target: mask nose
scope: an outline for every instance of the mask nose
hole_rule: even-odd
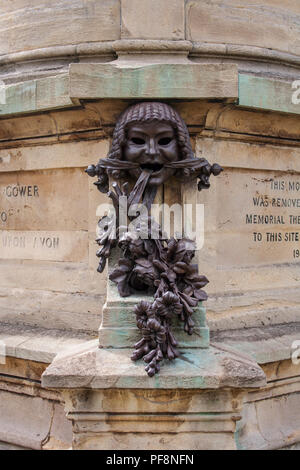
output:
[[[153,157],[159,155],[159,153],[157,143],[155,139],[151,137],[147,143],[147,145],[146,154]]]

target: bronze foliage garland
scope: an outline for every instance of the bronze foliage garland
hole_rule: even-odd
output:
[[[146,186],[152,171],[143,170],[131,193],[127,182],[120,187],[117,183],[113,183],[113,191],[108,191],[109,174],[118,179],[127,175],[126,171],[139,165],[135,163],[122,160],[120,151],[121,145],[125,138],[125,125],[133,119],[138,120],[142,113],[149,119],[169,120],[169,122],[175,122],[181,133],[179,140],[186,159],[165,164],[179,172],[180,181],[198,177],[198,190],[209,187],[209,179],[211,174],[216,176],[223,170],[218,164],[210,165],[207,160],[195,158],[190,147],[186,126],[176,112],[170,107],[161,103],[152,103],[161,106],[147,107],[148,111],[142,108],[142,103],[127,109],[121,117],[116,126],[112,148],[108,159],[101,159],[97,165],[90,165],[86,171],[89,176],[98,177],[96,184],[99,191],[107,194],[114,206],[116,217],[116,238],[111,236],[115,221],[106,216],[98,222],[103,228],[101,236],[96,240],[100,247],[97,254],[100,260],[98,270],[102,273],[112,249],[118,245],[124,255],[118,260],[118,265],[110,275],[110,280],[117,284],[120,296],[125,297],[137,291],[147,292],[153,295],[153,302],[142,301],[136,305],[134,310],[137,326],[141,333],[141,339],[135,345],[131,359],[135,361],[142,358],[146,364],[145,370],[150,377],[159,372],[161,363],[164,358],[172,360],[179,356],[178,343],[171,330],[173,320],[178,317],[183,324],[184,331],[189,335],[193,334],[194,323],[192,315],[199,302],[207,299],[207,294],[202,290],[208,282],[206,277],[198,274],[198,266],[192,263],[195,254],[194,241],[187,239],[168,239],[163,234],[160,227],[156,224],[160,239],[151,239],[148,231],[148,238],[140,238],[139,233],[140,228],[137,224],[135,232],[129,232],[120,227],[118,218],[121,195],[127,197],[127,217],[132,222],[135,218],[128,215],[131,206],[141,201],[149,208],[155,196],[157,190]],[[148,229],[155,224],[150,215],[146,222]]]

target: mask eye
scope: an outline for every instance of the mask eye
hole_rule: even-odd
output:
[[[137,145],[143,145],[145,144],[145,140],[141,138],[136,137],[132,137],[134,138],[131,138],[131,142]]]
[[[170,137],[164,137],[162,138],[158,141],[159,146],[160,145],[167,145],[174,139]]]

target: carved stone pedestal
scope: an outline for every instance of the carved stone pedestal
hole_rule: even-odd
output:
[[[44,387],[61,391],[65,403],[66,412],[73,425],[73,449],[124,450],[237,449],[235,438],[236,423],[240,420],[244,397],[247,392],[266,385],[265,373],[249,356],[224,346],[210,345],[205,309],[200,301],[192,316],[195,323],[194,333],[189,335],[183,331],[182,323],[173,318],[172,329],[179,344],[180,357],[173,361],[163,360],[160,372],[151,378],[145,371],[145,363],[141,360],[134,362],[130,359],[134,345],[141,337],[141,331],[137,328],[134,307],[142,300],[154,300],[145,294],[120,297],[116,286],[108,280],[107,300],[102,313],[102,321],[99,331],[99,340],[91,341],[57,356],[44,373],[42,381]],[[108,273],[116,266],[119,255],[115,249],[109,261]]]
[[[98,341],[90,341],[65,354],[59,354],[43,375],[43,386],[60,390],[65,400],[67,416],[73,422],[73,449],[103,449],[107,450],[158,449],[166,450],[179,449],[236,449],[235,437],[236,423],[240,418],[244,394],[249,390],[265,386],[265,375],[258,365],[246,356],[217,347],[181,349],[181,357],[172,362],[166,361],[159,374],[153,377],[148,377],[141,362],[134,363],[130,359],[131,349],[99,348]]]
[[[217,176],[223,170],[216,164],[210,165],[207,160],[195,158],[186,126],[179,114],[166,104],[146,102],[133,105],[117,121],[109,157],[86,169],[90,177],[98,176],[97,185],[102,193],[108,190],[109,176],[122,177],[116,170],[128,169],[128,175],[137,179],[129,195],[126,186],[112,185],[114,192],[108,193],[118,214],[118,229],[125,225],[120,216],[121,197],[127,196],[126,221],[132,221],[130,214],[132,206],[141,200],[146,208],[151,206],[156,194],[168,206],[179,200],[182,219],[177,214],[183,233],[171,238],[160,228],[161,237],[158,241],[153,235],[140,238],[142,221],[138,221],[139,230],[128,229],[126,236],[117,231],[119,251],[111,241],[112,219],[105,217],[103,230],[99,229],[98,238],[100,263],[98,269],[101,273],[109,256],[108,276],[117,286],[108,281],[107,301],[103,309],[98,341],[86,343],[63,355],[58,355],[43,375],[43,387],[61,391],[64,397],[67,414],[73,424],[73,448],[114,450],[127,449],[235,449],[236,422],[240,419],[244,395],[248,389],[255,389],[265,385],[265,375],[258,365],[250,358],[227,348],[210,345],[206,314],[201,302],[207,295],[202,289],[208,281],[192,263],[196,246],[186,233],[193,224],[192,216],[188,217],[185,210],[186,203],[196,208],[196,191],[209,187],[209,175]],[[188,184],[187,189],[168,181],[172,175],[180,178]],[[201,221],[197,219],[195,229],[201,233]],[[142,357],[147,364],[146,370],[143,361],[132,362],[131,357],[135,360]],[[133,124],[138,120],[143,128]],[[180,167],[190,171],[180,173]],[[122,140],[127,134],[126,146]],[[150,220],[147,213],[147,229]],[[159,196],[158,186],[163,190]]]

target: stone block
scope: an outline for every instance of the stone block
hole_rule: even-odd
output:
[[[90,333],[96,332],[100,323],[101,304],[104,298],[99,294],[79,293],[69,293],[45,291],[30,289],[6,289],[2,288],[0,300],[1,309],[0,314],[0,321],[12,324],[16,322],[23,323],[27,325],[36,326],[46,328],[55,328],[63,330],[68,329],[86,331]]]
[[[0,228],[5,231],[44,231],[55,232],[82,231],[86,230],[88,223],[87,215],[88,209],[88,181],[83,169],[70,168],[50,171],[36,171],[17,173],[11,171],[1,175],[0,193],[1,197],[1,217]],[[48,153],[46,147],[39,148],[39,158],[43,158]],[[18,157],[19,163],[26,158],[27,152],[20,151]],[[70,197],[74,191],[80,192],[80,198]],[[72,150],[72,143],[70,148],[60,149],[63,153]],[[54,239],[55,235],[49,233],[49,237]],[[46,233],[40,236],[48,238]],[[33,161],[35,152],[33,152],[32,159]],[[59,248],[59,242],[55,248]],[[68,202],[66,211],[66,200]]]
[[[187,0],[186,9],[187,39],[194,41],[254,46],[275,49],[298,55],[300,51],[300,43],[294,40],[299,36],[299,6],[297,0],[290,0],[283,5],[276,0],[263,0],[248,1],[241,3],[237,0],[214,0],[206,3],[201,0]]]
[[[54,408],[53,419],[51,425],[51,429],[49,435],[49,439],[43,446],[43,450],[65,450],[70,449],[72,441],[72,427],[66,418],[63,405],[55,405]]]
[[[289,374],[294,376],[299,375],[300,367],[292,364],[291,360],[291,355],[293,351],[292,346],[295,341],[299,340],[300,336],[300,326],[299,322],[276,324],[263,325],[260,327],[248,327],[241,329],[235,329],[232,324],[230,329],[223,331],[217,331],[212,333],[212,339],[213,343],[220,347],[232,348],[250,356],[261,365],[264,364],[264,369],[267,374],[270,381],[277,380],[279,381]],[[275,376],[272,377],[272,370],[274,366],[265,366],[270,363],[276,363],[276,369]],[[285,367],[278,361],[288,362],[288,368],[285,363]]]
[[[120,39],[120,5],[118,0],[88,0],[90,1],[76,0],[71,2],[52,0],[46,5],[39,0],[31,1],[18,0],[12,7],[5,2],[1,5],[0,26],[0,55],[14,52],[38,49],[53,46]]]
[[[147,377],[140,362],[133,364],[129,358],[129,349],[99,349],[96,342],[89,342],[58,356],[45,372],[42,379],[43,387],[61,389],[65,401],[67,414],[73,425],[73,449],[148,449],[195,449],[237,449],[234,437],[236,423],[239,419],[246,388],[255,389],[265,384],[265,376],[261,369],[248,357],[220,348],[211,348],[200,350],[185,350],[175,363],[167,363],[155,378]]]
[[[10,356],[6,356],[5,360],[5,364],[0,364],[0,374],[11,375],[15,377],[21,377],[27,379],[35,381],[40,381],[42,373],[44,372],[48,364],[48,363],[37,362],[18,358]],[[0,334],[0,341],[6,340],[3,333],[3,326],[1,325],[2,334]]]
[[[1,395],[0,406],[1,410],[0,431],[0,440],[37,450],[41,450],[43,441],[47,439],[48,434],[50,427],[52,411],[52,404],[38,397],[31,397],[19,395],[1,391]]]
[[[87,259],[88,251],[88,240],[87,233],[83,231],[17,231],[19,230],[10,231],[2,230],[0,236],[0,257],[3,259],[16,259],[49,261],[82,262]]]
[[[129,450],[160,450],[164,451],[168,450],[172,451],[189,450],[236,450],[236,446],[233,438],[234,434],[227,431],[222,432],[215,432],[209,433],[205,432],[171,433],[134,433],[100,433],[88,436],[84,433],[74,434],[73,445],[74,450]]]
[[[9,173],[20,171],[57,170],[47,173],[37,173],[23,174],[22,177],[27,179],[39,177],[40,180],[49,180],[52,184],[60,186],[58,191],[62,192],[62,179],[66,186],[66,192],[70,192],[70,186],[79,184],[81,189],[84,184],[87,188],[89,183],[86,179],[87,175],[82,171],[88,166],[91,161],[97,162],[101,156],[106,156],[108,149],[108,139],[92,141],[82,142],[58,143],[56,142],[51,145],[40,145],[28,146],[17,148],[6,148],[0,150],[0,172]],[[13,179],[14,176],[12,174],[5,176],[1,175],[1,185],[5,178]],[[70,168],[69,173],[61,171],[58,175],[58,169],[63,169]],[[87,200],[82,193],[83,201]],[[81,170],[74,170],[74,168],[81,168]],[[29,126],[32,124],[29,119]]]
[[[292,394],[290,389],[288,393],[275,396],[274,398],[264,399],[247,404],[243,413],[242,419],[238,424],[238,428],[236,434],[236,439],[239,449],[272,450],[290,446],[294,444],[299,445],[299,428],[300,424],[299,403],[299,391]]]
[[[10,322],[21,321],[31,325],[52,328],[55,322],[57,328],[86,329],[97,332],[100,322],[101,304],[106,285],[105,278],[96,272],[97,259],[95,255],[97,248],[95,241],[97,217],[96,208],[101,201],[98,197],[98,192],[83,170],[92,161],[96,161],[108,151],[108,140],[33,146],[0,150],[1,165],[0,206],[0,249],[2,281],[1,288],[4,288],[1,309],[1,320]],[[79,311],[73,304],[75,298]],[[91,258],[94,262],[89,264]]]
[[[56,129],[55,123],[49,115],[45,114],[39,117],[33,116],[27,116],[26,123],[23,117],[17,117],[2,121],[0,129],[0,143],[5,142],[5,148],[9,147],[7,141],[12,141],[16,139],[25,139],[48,135],[55,135]],[[13,147],[17,146],[15,142],[13,142]]]
[[[270,144],[260,145],[253,143],[199,137],[196,146],[196,155],[221,164],[225,170],[218,178],[212,179],[210,191],[197,194],[197,202],[204,205],[205,221],[205,235],[204,246],[199,252],[198,257],[201,270],[210,281],[206,289],[209,295],[207,304],[208,324],[213,329],[239,328],[297,321],[297,311],[300,299],[297,287],[299,222],[297,207],[300,203],[299,194],[300,185],[298,173],[298,160],[299,148],[295,146],[277,146]],[[220,116],[219,125],[223,129],[231,126],[226,118]],[[270,132],[275,134],[280,125],[274,120],[270,125]],[[262,116],[258,116],[258,122],[253,121],[253,128],[248,132],[253,132],[255,126],[262,128]],[[236,129],[240,126],[245,130],[247,125],[236,117]]]
[[[121,11],[122,15],[121,38],[140,39],[168,39],[175,40],[184,39],[184,0],[121,0]]]
[[[102,321],[99,330],[99,341],[100,347],[107,348],[130,348],[141,339],[141,333],[136,324],[136,319],[134,313],[135,306],[142,300],[153,301],[153,296],[146,297],[139,295],[133,295],[127,298],[120,298],[117,288],[112,282],[108,281],[107,300],[102,311]],[[206,324],[205,308],[199,304],[198,308],[194,310],[193,320],[195,324],[194,332],[191,336],[184,332],[183,327],[183,323],[177,318],[172,321],[172,330],[179,344],[179,348],[205,348],[209,346],[209,330]],[[112,270],[111,265],[108,269]]]
[[[117,64],[70,64],[70,96],[82,99],[102,99],[106,98],[121,99],[129,98],[150,99],[201,99],[217,98],[236,101],[238,97],[238,73],[235,65],[198,64],[190,62],[183,64],[167,64],[142,65],[134,67],[123,67]]]
[[[224,387],[231,387],[236,388],[243,387],[256,388],[262,386],[265,382],[265,375],[253,360],[246,356],[242,357],[231,350],[229,352],[224,348],[190,349],[181,350],[181,357],[173,361],[166,361],[160,372],[155,379],[148,377],[140,360],[135,363],[130,360],[131,350],[127,349],[99,349],[97,342],[93,343],[89,342],[79,346],[77,352],[73,348],[72,352],[58,355],[43,375],[43,386],[47,388],[67,389],[72,388],[83,388],[87,386],[92,389],[127,388],[145,388],[174,389],[178,388],[218,389]]]
[[[45,329],[21,325],[11,325],[8,323],[0,323],[0,342],[5,345],[6,355],[4,364],[0,364],[0,372],[8,376],[20,376],[31,380],[40,381],[42,373],[45,369],[45,364],[49,364],[55,357],[59,351],[71,350],[81,344],[86,342],[91,336],[86,333],[71,331],[62,331],[58,328],[54,329],[53,326]],[[56,322],[55,327],[59,326]]]
[[[282,112],[300,114],[300,105],[292,103],[292,96],[295,90],[292,89],[292,81],[287,81],[270,79],[243,74],[239,74],[239,106],[251,107],[260,109],[264,109]]]
[[[60,398],[58,394],[41,389],[38,379],[25,380],[23,376],[12,376],[13,369],[10,369],[12,362],[7,365],[6,374],[1,377],[0,384],[0,409],[1,413],[0,428],[0,448],[6,450],[13,449],[32,449],[37,450],[54,448],[57,449],[66,449],[70,447],[72,440],[72,429],[71,424],[66,418]],[[27,367],[30,368],[33,363],[27,362]],[[44,365],[35,363],[35,367]]]
[[[4,95],[5,99],[4,104],[0,104],[0,116],[5,116],[37,112],[59,108],[72,107],[79,104],[76,100],[72,101],[69,96],[69,83],[67,74],[35,80],[27,81],[11,85],[7,85],[4,89]]]

